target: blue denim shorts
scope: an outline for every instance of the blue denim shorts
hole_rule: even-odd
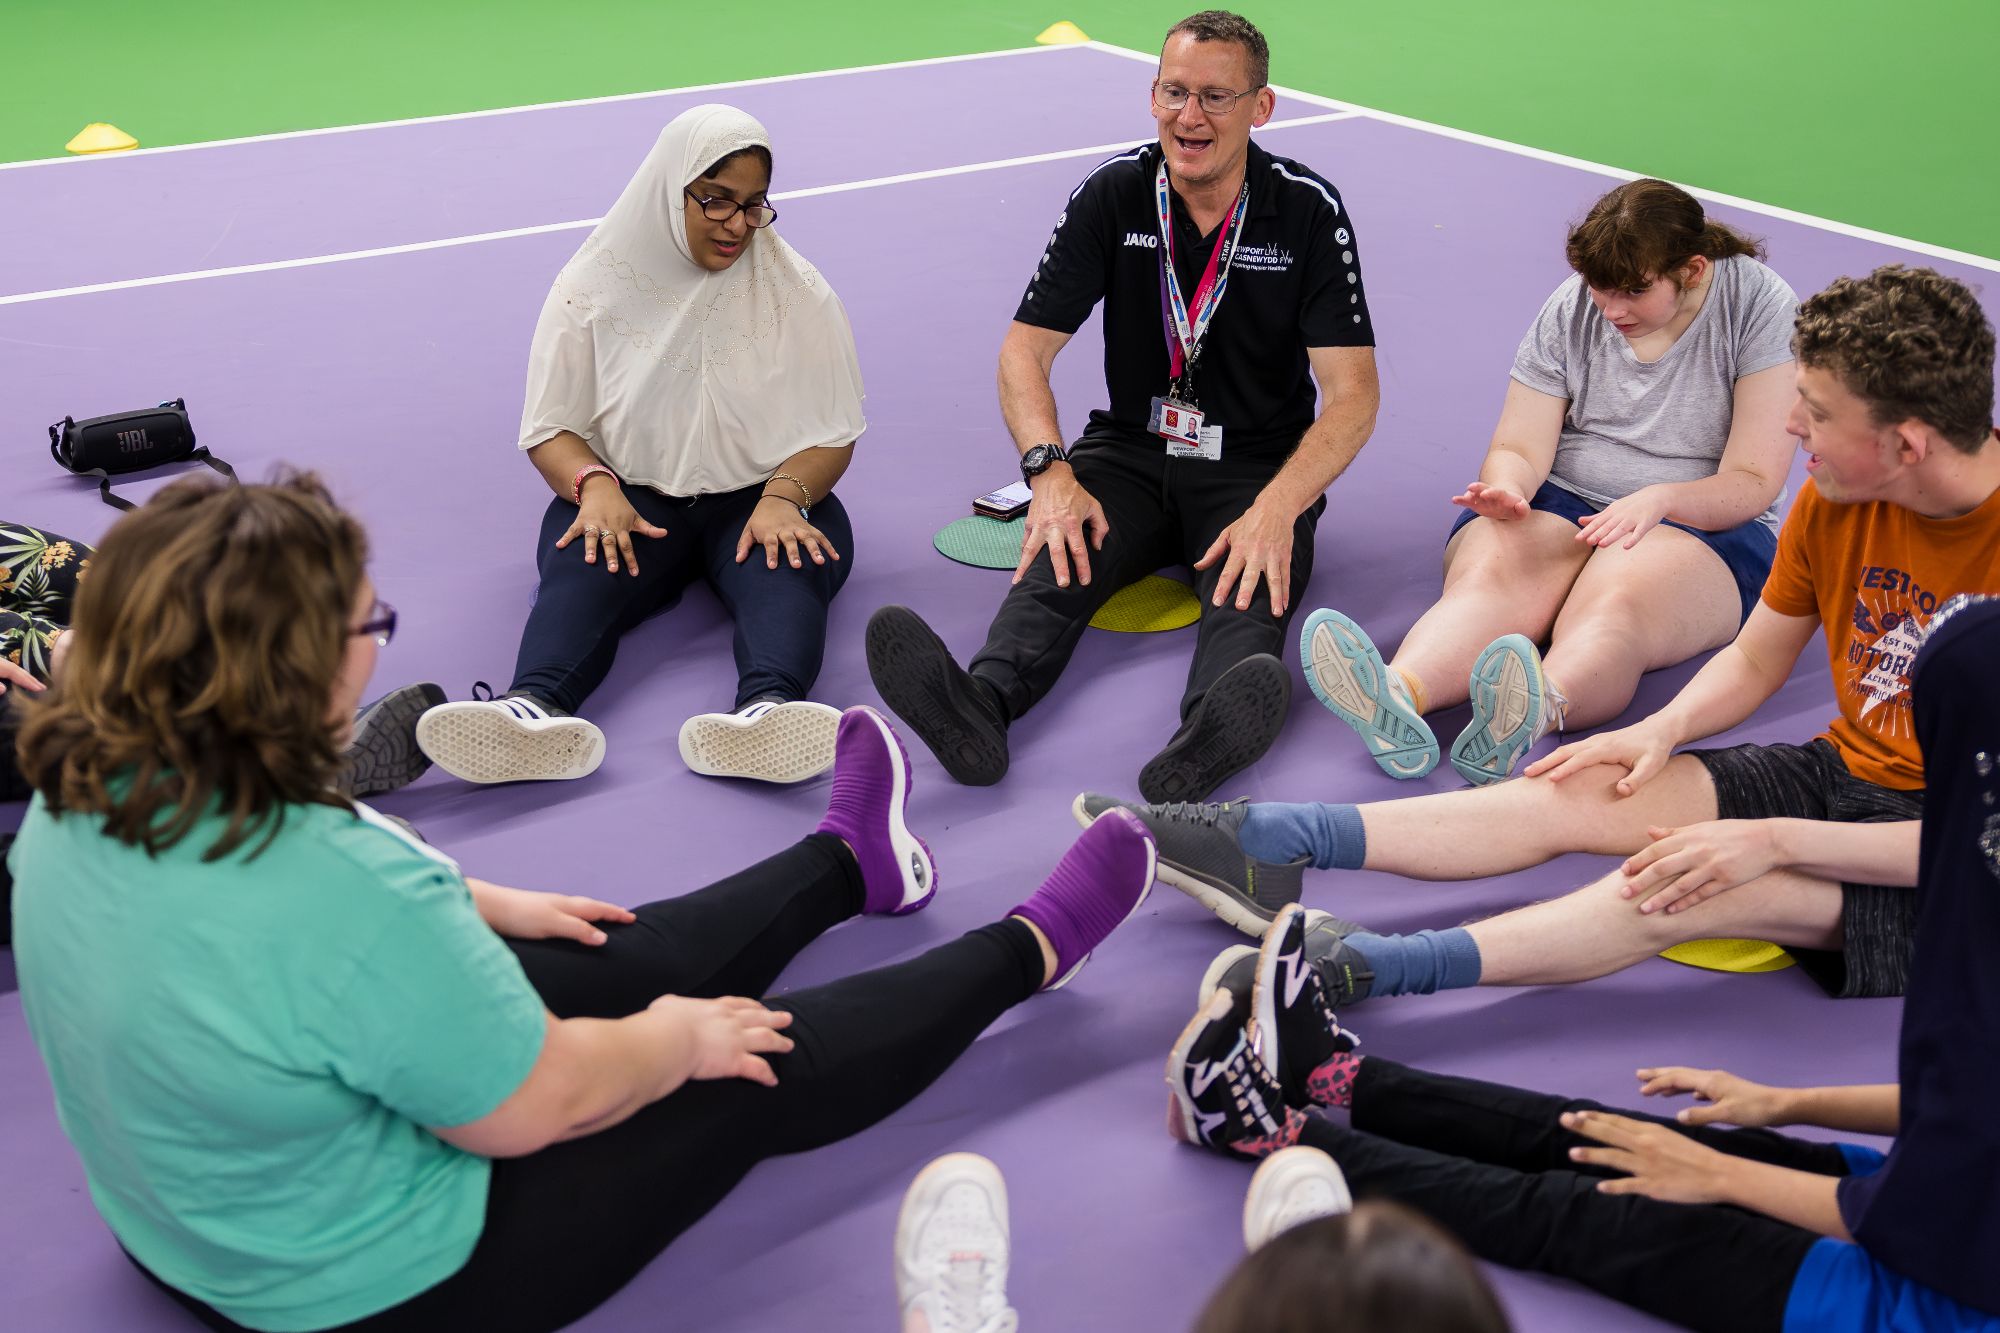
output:
[[[1736,527],[1715,533],[1665,519],[1662,524],[1690,534],[1705,543],[1724,563],[1737,585],[1741,604],[1740,620],[1747,620],[1756,604],[1775,557],[1777,539],[1774,529],[1754,519]],[[1599,506],[1551,482],[1544,482],[1529,502],[1532,510],[1551,513],[1579,524],[1601,510]],[[1446,539],[1480,515],[1468,509],[1461,509]]]

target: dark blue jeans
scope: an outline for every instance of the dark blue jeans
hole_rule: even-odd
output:
[[[733,617],[738,707],[759,698],[804,699],[822,665],[828,606],[847,576],[854,557],[852,527],[837,497],[829,494],[813,507],[810,521],[830,538],[843,559],[792,569],[781,553],[779,569],[768,569],[761,548],[739,565],[735,560],[736,545],[763,486],[695,497],[672,497],[633,483],[624,487],[625,497],[645,520],[668,531],[665,538],[634,537],[640,574],[608,573],[602,561],[586,565],[581,539],[558,551],[554,544],[576,519],[577,506],[560,497],[552,499],[543,519],[538,545],[539,589],[522,637],[511,691],[527,693],[572,714],[609,673],[621,636],[644,620],[674,605],[688,584],[703,577]]]

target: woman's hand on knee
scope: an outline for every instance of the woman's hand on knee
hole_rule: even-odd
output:
[[[582,538],[585,563],[597,563],[601,550],[607,572],[617,573],[622,563],[634,577],[640,572],[633,541],[634,534],[658,539],[668,535],[668,530],[644,520],[625,497],[621,489],[609,484],[588,485],[576,517],[555,545],[557,549],[566,549],[574,539]]]
[[[1526,517],[1532,508],[1526,499],[1511,489],[1475,481],[1467,486],[1465,491],[1452,497],[1452,502],[1481,516],[1506,521],[1518,520]]]
[[[1642,1081],[1642,1096],[1672,1096],[1691,1093],[1699,1104],[1679,1109],[1674,1118],[1685,1125],[1703,1125],[1720,1122],[1746,1127],[1772,1127],[1794,1123],[1789,1114],[1792,1089],[1778,1088],[1752,1082],[1721,1070],[1706,1070],[1675,1066],[1637,1069],[1636,1076]]]
[[[794,570],[804,567],[800,551],[807,553],[816,565],[825,565],[829,556],[838,562],[840,554],[826,535],[810,523],[798,506],[780,496],[764,496],[754,507],[737,544],[735,559],[741,565],[756,546],[764,547],[768,569],[778,569],[780,547]]]
[[[648,1007],[681,1025],[692,1047],[692,1080],[741,1078],[775,1087],[777,1079],[764,1055],[790,1052],[795,1043],[780,1031],[792,1023],[793,1013],[768,1009],[757,1001],[742,997],[702,999],[670,995],[658,998]]]
[[[1621,867],[1628,880],[1619,890],[1625,899],[1639,898],[1639,911],[1677,913],[1766,874],[1782,860],[1770,820],[1731,820],[1707,821],[1682,828],[1648,827],[1649,845],[1626,860]]]

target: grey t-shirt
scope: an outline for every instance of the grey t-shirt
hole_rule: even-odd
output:
[[[1793,359],[1790,345],[1798,302],[1790,286],[1766,265],[1746,256],[1717,260],[1709,292],[1693,322],[1655,363],[1640,363],[1619,331],[1596,310],[1580,276],[1573,275],[1551,295],[1517,350],[1511,378],[1541,393],[1569,400],[1549,482],[1601,506],[1649,485],[1697,480],[1715,474],[1730,432],[1735,381]],[[1782,492],[1758,521],[1775,528],[1786,497]]]

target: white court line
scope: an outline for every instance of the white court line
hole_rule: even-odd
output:
[[[1364,117],[1479,146],[1621,180],[1639,179],[1642,173],[1499,139],[1280,85],[1272,85],[1274,92],[1307,103],[1356,113]],[[1689,185],[1684,188],[1700,199],[1839,234],[2000,273],[2000,260],[1867,228],[1750,199]],[[1155,65],[1158,55],[1093,40],[1085,45],[1112,55]]]
[[[67,166],[82,163],[112,161],[222,147],[503,116],[540,111],[636,101],[697,93],[991,59],[1071,49],[1083,44],[1064,46],[1034,46],[828,69],[604,96],[271,133],[98,154],[73,155],[0,163],[0,171]]]
[[[591,228],[603,219],[593,218],[479,233],[346,252],[129,279],[64,288],[0,296],[0,306],[26,304],[83,295],[309,267],[465,246],[493,241]],[[771,195],[772,201],[785,201],[998,170],[1081,157],[1108,155],[1134,147],[1135,139],[1116,142],[777,192]],[[1263,127],[1263,132],[1328,123],[1355,118],[1358,112],[1338,111],[1274,122]]]

